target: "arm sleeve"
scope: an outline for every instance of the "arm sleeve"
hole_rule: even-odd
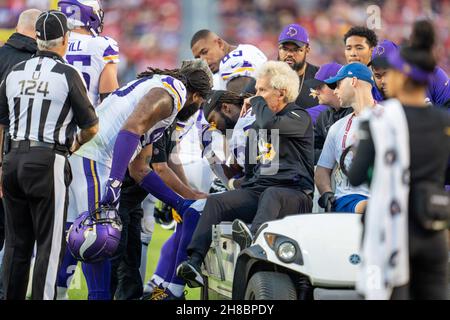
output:
[[[88,97],[87,92],[86,86],[79,73],[75,69],[71,68],[69,70],[68,79],[70,86],[69,93],[69,97],[75,120],[77,124],[81,129],[85,129],[90,127],[94,125],[98,122],[98,118],[94,109],[92,103]]]
[[[7,126],[9,125],[9,111],[8,100],[6,94],[6,80],[4,80],[0,85],[0,124]]]
[[[294,137],[303,137],[311,123],[311,119],[307,114],[302,112],[299,110],[293,110],[281,115],[275,114],[268,106],[264,98],[257,96],[251,100],[252,109],[255,114],[255,122],[258,127],[262,129],[278,129],[280,135],[286,135]]]
[[[371,135],[368,120],[361,123],[358,134],[359,136],[359,143],[351,165],[350,169],[348,173],[348,177],[350,184],[354,186],[358,186],[366,182],[370,182],[370,176],[369,172],[373,166],[375,157],[375,151],[373,141]]]

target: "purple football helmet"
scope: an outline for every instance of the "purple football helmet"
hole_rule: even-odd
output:
[[[109,206],[102,206],[91,212],[83,212],[74,222],[68,231],[66,239],[68,248],[72,255],[78,260],[88,263],[95,263],[111,257],[115,252],[119,244],[121,236],[122,224],[116,208]]]
[[[68,22],[72,28],[79,27],[85,28],[90,31],[94,34],[97,35],[101,33],[103,29],[103,21],[104,13],[98,0],[63,0],[58,2],[58,6],[60,11],[64,13],[68,17]]]

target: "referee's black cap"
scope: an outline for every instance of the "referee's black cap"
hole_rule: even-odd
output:
[[[204,104],[203,107],[203,112],[206,119],[207,119],[209,115],[215,108],[217,103],[222,96],[222,95],[226,93],[226,91],[222,90],[212,90],[208,98]]]
[[[41,40],[47,41],[56,39],[64,36],[70,29],[68,25],[67,19],[65,15],[61,12],[56,10],[50,10],[42,13],[38,18],[35,25],[36,33],[37,38]]]

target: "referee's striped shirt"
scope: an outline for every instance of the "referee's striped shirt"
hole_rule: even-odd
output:
[[[60,144],[71,147],[78,126],[81,130],[95,125],[98,121],[95,111],[87,95],[87,90],[81,75],[75,68],[68,64],[56,53],[40,50],[34,58],[20,63],[14,67],[0,87],[0,124],[8,126],[11,138],[16,141],[29,140]]]

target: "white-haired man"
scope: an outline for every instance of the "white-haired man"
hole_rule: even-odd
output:
[[[222,221],[232,221],[237,218],[247,223],[265,221],[273,219],[272,214],[279,216],[281,211],[285,214],[309,211],[312,206],[311,194],[314,188],[313,183],[314,150],[313,143],[313,131],[311,118],[305,110],[294,103],[298,93],[299,79],[296,73],[284,62],[269,61],[262,65],[257,75],[256,90],[256,96],[246,100],[243,108],[247,111],[250,107],[256,118],[251,130],[249,143],[245,146],[248,150],[257,149],[256,159],[248,159],[248,163],[256,163],[253,168],[246,170],[247,175],[240,189],[212,195],[208,198],[188,249],[189,259],[179,266],[177,272],[180,277],[184,278],[190,287],[196,287],[204,285],[200,270],[201,264],[210,246],[212,226],[218,224]],[[280,198],[297,198],[288,206],[284,206]]]

